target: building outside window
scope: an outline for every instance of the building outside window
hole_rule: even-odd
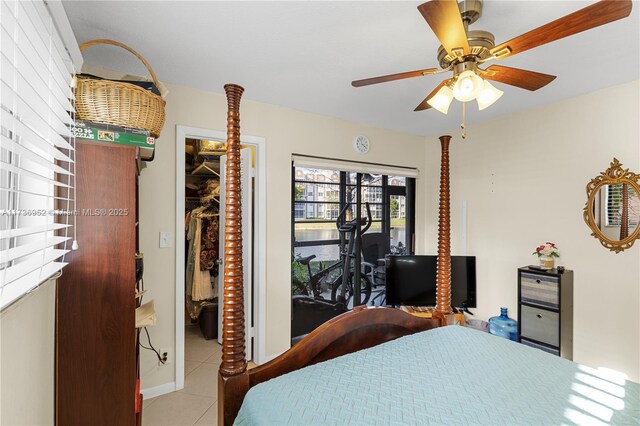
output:
[[[316,255],[317,261],[330,261],[337,260],[339,256],[338,244],[339,236],[335,222],[343,208],[347,205],[346,220],[353,220],[356,211],[358,178],[361,186],[361,215],[366,216],[365,203],[369,203],[373,224],[368,232],[383,232],[387,234],[392,246],[411,246],[412,240],[414,218],[413,209],[408,207],[408,199],[414,200],[415,179],[396,176],[387,176],[380,174],[359,173],[334,170],[294,167],[293,198],[292,252],[296,255],[303,256]],[[408,191],[413,193],[408,198]]]

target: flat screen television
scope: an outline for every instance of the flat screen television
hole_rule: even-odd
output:
[[[437,256],[427,255],[398,256],[388,255],[385,262],[386,266],[386,301],[388,305],[435,306],[436,302],[436,288]],[[475,256],[451,256],[451,298],[453,307],[462,307],[463,302],[469,307],[476,307],[476,261]]]

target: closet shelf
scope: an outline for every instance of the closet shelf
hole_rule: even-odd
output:
[[[196,174],[186,173],[185,175],[186,177],[199,178],[219,178],[219,175],[211,173],[207,174],[203,173]]]
[[[201,199],[201,197],[185,197],[185,200],[195,200],[200,201]],[[215,197],[212,199],[218,203],[219,203],[219,197]]]
[[[198,156],[199,156],[206,159],[207,160],[213,160],[218,161],[221,155],[226,155],[226,147],[225,149],[212,151],[198,151]]]

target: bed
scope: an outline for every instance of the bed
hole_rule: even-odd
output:
[[[616,424],[637,424],[640,419],[640,386],[633,384],[622,386],[603,378],[598,372],[536,349],[466,327],[448,326],[410,335],[373,347],[304,368],[262,383],[250,389],[235,421],[235,425],[308,425],[445,424],[532,425],[606,422]],[[593,396],[603,398],[600,402],[592,401]]]
[[[218,425],[297,424],[510,424],[640,424],[640,384],[604,376],[601,372],[526,346],[478,331],[451,325],[450,288],[449,162],[448,147],[450,136],[440,137],[442,149],[440,197],[436,310],[432,319],[421,318],[396,309],[377,307],[358,307],[323,324],[288,351],[266,364],[249,370],[245,356],[240,185],[239,106],[243,89],[236,85],[225,85],[228,105],[227,176],[227,196],[225,228],[222,357],[218,378]]]

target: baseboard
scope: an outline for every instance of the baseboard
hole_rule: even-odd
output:
[[[152,398],[172,392],[176,390],[176,386],[175,382],[171,382],[165,384],[149,388],[143,389],[139,392],[143,395],[145,401],[146,400]]]

